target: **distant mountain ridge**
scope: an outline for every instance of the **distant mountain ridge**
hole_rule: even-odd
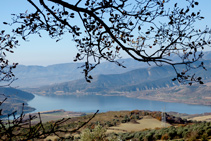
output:
[[[47,66],[46,67],[40,66],[30,66],[18,65],[18,66],[14,71],[14,73],[18,79],[18,80],[13,83],[13,86],[17,86],[21,88],[36,88],[47,85],[57,84],[73,80],[76,80],[84,78],[84,74],[82,73],[82,69],[78,68],[84,64],[82,63],[68,63],[64,64],[59,64]],[[151,67],[146,63],[142,62],[139,62],[133,59],[120,59],[122,60],[118,61],[127,67],[126,69],[119,66],[113,63],[107,62],[102,63],[94,69],[91,73],[93,76],[103,74],[119,74],[127,72],[136,69],[143,68],[147,68]],[[211,51],[207,52],[206,51],[203,59],[207,60],[211,60]],[[177,58],[173,56],[174,59],[177,60]]]
[[[31,89],[27,89],[27,91],[37,94],[42,95],[52,96],[83,95],[90,95],[97,94],[95,95],[114,96],[124,96],[158,101],[173,102],[179,102],[183,103],[192,104],[211,105],[211,86],[211,60],[205,60],[206,68],[208,70],[200,69],[193,70],[189,73],[202,77],[202,79],[205,83],[204,85],[196,84],[191,85],[193,86],[179,84],[177,81],[172,81],[176,74],[171,66],[154,67],[148,68],[143,68],[137,69],[127,72],[120,74],[116,74],[98,75],[94,77],[91,83],[86,82],[84,79],[75,80],[58,84]],[[202,62],[198,62],[194,65],[200,64]],[[182,68],[178,67],[178,69],[182,71]]]
[[[177,75],[171,66],[161,66],[163,67],[159,67],[143,68],[137,69],[127,72],[120,74],[116,74],[100,75],[94,76],[94,77],[91,83],[88,83],[82,79],[52,85],[48,86],[41,87],[37,89],[34,89],[33,92],[38,93],[43,93],[51,95],[52,94],[62,93],[67,95],[72,93],[103,93],[126,92],[131,92],[143,90],[150,90],[162,88],[166,88],[181,85],[176,81],[172,81],[172,79]],[[211,79],[211,61],[207,60],[208,61],[204,61],[209,67],[207,67],[207,71],[200,69],[193,70],[196,75],[202,76],[204,81],[210,81]],[[180,69],[181,71],[181,68],[177,68]]]
[[[132,86],[136,85],[140,83],[146,83],[154,80],[161,79],[165,74],[165,78],[173,75],[170,73],[169,69],[171,69],[170,66],[164,66],[166,67],[162,67],[146,68],[133,70],[125,73],[120,74],[100,75],[94,76],[94,77],[91,83],[87,83],[84,79],[74,80],[75,81],[65,82],[60,84],[56,84],[51,86],[41,87],[40,90],[45,92],[49,94],[54,93],[58,91],[63,91],[64,93],[87,92],[103,92],[116,91],[116,90],[126,86]]]
[[[41,66],[27,66],[19,65],[14,72],[16,76],[20,79],[14,82],[16,86],[27,87],[34,89],[27,89],[27,91],[34,93],[45,95],[49,95],[90,94],[101,94],[116,95],[120,94],[122,95],[135,97],[142,98],[150,97],[149,99],[159,100],[162,96],[157,94],[158,91],[163,93],[164,97],[173,97],[168,93],[174,93],[179,95],[179,97],[183,97],[184,93],[188,93],[186,97],[189,99],[196,97],[192,101],[200,97],[200,103],[204,103],[204,99],[208,104],[211,97],[210,93],[211,89],[208,85],[198,86],[194,86],[194,91],[188,87],[181,86],[177,81],[170,80],[175,77],[175,73],[171,66],[154,67],[150,67],[145,63],[136,61],[132,59],[123,59],[119,62],[124,62],[124,65],[127,66],[127,69],[122,68],[112,63],[102,63],[99,67],[95,68],[92,74],[94,78],[91,84],[85,81],[84,76],[78,68],[84,63],[75,63],[61,64],[53,65],[45,67]],[[20,113],[22,108],[22,103],[25,103],[25,112],[30,112],[35,109],[30,107],[27,104],[28,101],[33,99],[34,95],[23,91],[12,88],[6,88],[0,87],[0,93],[10,97],[2,104],[3,114],[5,115],[12,112],[16,110]],[[206,52],[204,56],[204,63],[208,71],[201,69],[193,70],[193,72],[202,77],[204,81],[211,82],[211,59],[210,61],[211,52]],[[1,102],[4,97],[0,97]],[[203,95],[198,94],[202,91]],[[195,64],[201,64],[199,62]],[[178,69],[182,69],[178,67]]]
[[[60,83],[79,79],[84,78],[84,74],[82,72],[81,66],[85,64],[82,63],[68,63],[64,64],[60,64],[52,65],[46,67],[40,66],[30,66],[18,65],[16,69],[15,68],[14,73],[18,79],[13,84],[13,86],[18,86],[22,88],[26,88],[27,87],[31,88],[54,84],[56,83]],[[128,68],[123,68],[113,63],[105,62],[100,65],[97,67],[92,71],[92,75],[107,74],[117,74],[126,72],[135,69],[148,67],[148,64],[141,62],[136,61],[132,59],[123,59],[119,62],[121,62]]]

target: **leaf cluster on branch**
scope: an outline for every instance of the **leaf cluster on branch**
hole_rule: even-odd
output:
[[[6,85],[10,85],[15,79],[15,76],[12,71],[18,64],[18,63],[9,64],[9,62],[6,58],[6,54],[9,53],[14,53],[13,49],[18,46],[18,41],[15,37],[5,33],[5,30],[1,30],[0,33],[0,81],[3,82],[8,82],[10,83]],[[6,23],[4,22],[4,24],[8,24]]]
[[[140,62],[153,63],[159,66],[166,64],[170,65],[174,68],[177,75],[173,80],[177,80],[182,83],[188,83],[191,85],[193,81],[203,83],[199,78],[194,75],[188,75],[187,72],[191,69],[200,67],[204,68],[203,63],[198,66],[193,66],[192,63],[197,62],[203,55],[202,50],[206,47],[210,47],[210,29],[206,27],[203,29],[196,29],[194,24],[205,18],[200,15],[200,11],[195,11],[194,8],[200,3],[193,0],[182,0],[178,3],[174,3],[170,0],[92,0],[79,0],[75,1],[55,0],[39,0],[39,2],[35,2],[34,0],[27,0],[35,9],[35,11],[31,13],[27,11],[24,13],[14,14],[12,25],[17,23],[19,27],[13,30],[14,33],[21,36],[25,41],[32,34],[37,34],[41,36],[43,30],[48,32],[49,36],[57,41],[61,40],[65,34],[71,34],[73,41],[77,43],[78,52],[74,60],[75,61],[86,59],[86,63],[82,66],[87,81],[91,83],[92,76],[88,73],[92,70],[103,60],[116,63],[118,65],[124,67],[124,65],[120,62],[118,60],[123,52],[132,58]],[[181,65],[182,63],[185,67],[181,73],[176,69],[176,65]],[[170,58],[173,56],[177,56],[181,60],[176,62]],[[185,4],[182,8],[181,3]]]

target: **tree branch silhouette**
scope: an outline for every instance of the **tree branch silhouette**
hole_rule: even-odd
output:
[[[75,61],[86,59],[86,63],[82,66],[87,81],[91,82],[92,77],[89,72],[94,69],[104,59],[110,62],[113,62],[120,66],[124,67],[124,64],[123,64],[117,60],[121,57],[121,53],[124,52],[132,58],[140,62],[153,63],[156,65],[161,66],[166,64],[170,65],[175,69],[176,75],[175,79],[182,83],[187,83],[192,84],[192,81],[197,80],[197,76],[192,80],[193,75],[187,75],[188,71],[193,68],[193,63],[199,61],[203,55],[203,49],[210,46],[210,29],[206,27],[203,29],[196,29],[194,24],[205,18],[200,15],[200,11],[195,11],[194,9],[199,3],[194,0],[185,0],[186,7],[180,7],[178,3],[172,4],[170,0],[163,1],[157,0],[134,0],[133,2],[125,0],[89,0],[73,2],[68,2],[61,0],[39,0],[39,3],[36,3],[32,0],[26,0],[37,10],[33,13],[26,13],[14,14],[13,22],[11,25],[18,23],[20,26],[14,30],[14,34],[21,35],[24,39],[32,34],[38,34],[41,36],[40,30],[44,30],[48,32],[50,37],[56,39],[58,42],[64,35],[69,33],[77,44],[78,52],[74,60]],[[183,72],[178,72],[175,66],[182,64],[185,65]],[[177,56],[181,61],[175,62],[170,56]],[[194,68],[200,67],[204,68],[203,63]],[[74,23],[75,18],[78,22],[78,24]]]

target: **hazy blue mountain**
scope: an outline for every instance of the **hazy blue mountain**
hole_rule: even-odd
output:
[[[76,80],[59,84],[57,84],[50,86],[42,87],[39,89],[35,89],[34,93],[35,92],[43,92],[49,94],[54,94],[60,91],[60,92],[67,93],[74,93],[79,92],[77,93],[90,92],[94,92],[109,93],[113,91],[130,91],[137,88],[144,89],[150,88],[152,84],[155,86],[152,88],[166,87],[165,83],[158,83],[162,81],[161,80],[158,79],[162,79],[168,78],[167,80],[169,84],[167,85],[176,85],[175,83],[171,81],[170,77],[173,77],[175,74],[170,66],[165,66],[163,67],[156,67],[152,68],[138,69],[128,72],[121,74],[101,75],[95,76],[92,81],[92,83],[88,83],[83,80],[85,79]],[[159,80],[160,81],[157,81],[157,85],[153,84],[155,80]]]
[[[162,88],[167,88],[179,85],[177,81],[172,81],[172,79],[177,75],[171,66],[163,66],[161,67],[141,68],[120,74],[102,74],[94,76],[94,77],[91,83],[88,83],[83,79],[76,80],[68,82],[46,86],[36,89],[32,91],[36,93],[51,94],[59,94],[64,93],[62,94],[79,93],[104,93],[123,92],[127,92],[145,90],[150,90]],[[210,81],[211,79],[211,61],[209,60],[205,60],[204,62],[207,67],[207,71],[201,68],[202,69],[196,69],[189,72],[191,73],[195,73],[197,77],[198,76],[202,77],[204,81]],[[176,67],[181,71],[183,70],[182,66]],[[194,65],[198,65],[202,62],[198,62]]]
[[[82,63],[68,63],[64,64],[60,64],[52,65],[44,67],[42,66],[28,66],[18,65],[18,66],[14,71],[15,75],[19,79],[13,83],[13,86],[19,86],[20,88],[24,88],[28,87],[30,88],[34,88],[42,86],[56,84],[73,80],[76,80],[84,78],[84,75],[81,68],[78,68],[84,64]],[[123,68],[113,63],[106,62],[102,63],[98,66],[91,72],[92,76],[94,76],[102,74],[119,74],[127,72],[135,69],[142,68],[149,68],[150,66],[146,63],[136,61],[133,59],[122,59],[118,61],[128,68]],[[204,59],[210,59],[211,53],[211,52],[205,52]],[[178,58],[175,56],[170,56],[173,60],[177,61]],[[137,78],[141,78],[144,76],[137,76]],[[122,78],[121,82],[124,81]],[[150,64],[153,66],[153,63]]]
[[[82,63],[68,63],[64,64],[59,64],[47,66],[46,67],[40,66],[30,66],[18,65],[18,66],[14,71],[15,75],[19,79],[13,83],[13,86],[18,86],[22,88],[27,87],[33,88],[34,87],[39,87],[45,85],[49,85],[57,83],[66,82],[66,81],[75,80],[79,79],[84,78],[84,73],[83,75],[82,70],[80,67],[84,64]],[[145,63],[141,63],[132,59],[123,59],[119,61],[127,67],[128,68],[123,68],[113,63],[105,62],[96,67],[91,73],[92,75],[107,74],[117,74],[126,72],[135,69],[148,67],[149,65]]]

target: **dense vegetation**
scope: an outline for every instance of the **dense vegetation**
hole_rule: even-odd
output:
[[[202,123],[195,123],[191,125],[182,125],[178,127],[176,127],[172,126],[168,128],[156,129],[143,131],[132,133],[123,133],[116,135],[123,140],[130,140],[128,139],[137,140],[146,140],[150,141],[155,140],[169,140],[178,139],[185,140],[185,139],[194,141],[198,139],[202,139],[204,141],[209,139],[211,135],[211,124],[209,121],[208,123],[204,122]]]
[[[184,120],[178,117],[177,118],[171,115],[166,114],[166,118],[167,122],[171,121],[172,126],[167,128],[145,129],[141,131],[136,132],[116,133],[106,133],[106,130],[110,127],[118,125],[122,123],[129,122],[134,122],[134,119],[137,120],[142,116],[146,115],[156,117],[158,120],[161,115],[161,112],[139,111],[135,110],[130,112],[115,112],[101,113],[87,125],[85,129],[78,131],[79,136],[72,137],[69,135],[65,137],[63,133],[63,138],[56,138],[59,140],[65,139],[69,140],[84,141],[116,141],[120,140],[127,141],[125,140],[137,141],[141,140],[145,141],[164,140],[178,140],[178,139],[182,141],[186,140],[191,141],[195,141],[199,139],[202,141],[205,141],[211,138],[211,122],[202,122],[190,121]],[[66,123],[62,128],[75,128],[84,122],[82,121],[86,119],[90,116],[89,115],[81,117],[72,119],[71,123]],[[45,126],[49,126],[50,122],[45,124]],[[174,119],[180,119],[180,123]],[[107,121],[104,120],[106,116]],[[103,118],[100,120],[98,119]]]
[[[114,111],[103,113],[98,113],[95,117],[91,114],[65,119],[54,121],[49,121],[43,124],[42,121],[34,120],[35,116],[31,116],[30,127],[29,129],[28,124],[24,125],[12,126],[5,126],[6,131],[11,128],[12,133],[11,140],[24,140],[30,138],[36,140],[45,139],[49,140],[85,141],[115,141],[124,140],[122,141],[130,140],[135,141],[142,140],[146,141],[161,140],[172,140],[177,139],[194,141],[199,139],[205,141],[211,138],[211,122],[201,122],[193,121],[174,116],[167,113],[163,113],[158,111],[150,111],[136,110],[132,111]],[[132,126],[135,124],[139,124],[138,121],[142,121],[144,117],[150,117],[159,121],[164,117],[166,122],[172,125],[169,127],[151,129],[147,128],[136,131],[130,132],[125,131],[121,132],[115,132],[111,133],[106,131],[114,127],[116,127],[122,124],[128,123]],[[4,130],[0,131],[1,139],[7,139],[3,137],[10,137],[9,134],[5,134]],[[22,119],[18,119],[16,122],[20,121]],[[15,123],[11,122],[10,125]],[[92,120],[87,123],[90,119]]]

